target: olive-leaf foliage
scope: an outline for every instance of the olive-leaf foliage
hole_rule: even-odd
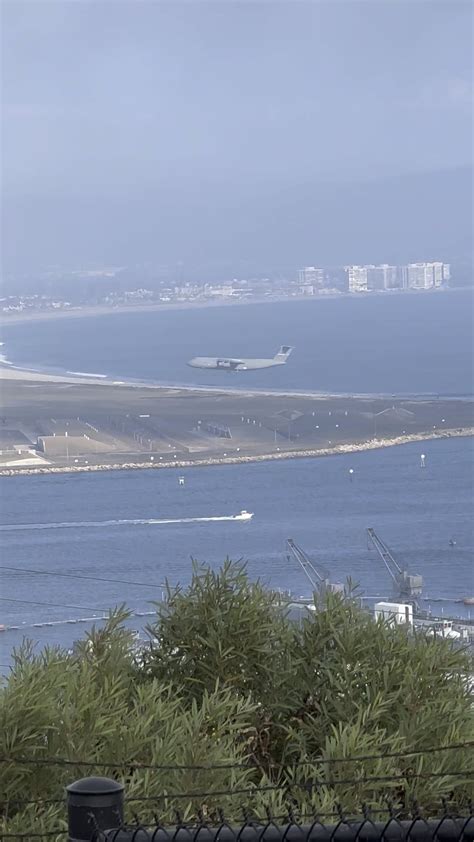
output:
[[[285,814],[290,809],[302,815],[335,811],[341,803],[346,811],[359,812],[362,804],[385,808],[387,799],[407,811],[414,798],[429,813],[436,813],[443,798],[465,807],[473,793],[469,747],[443,752],[429,751],[439,746],[470,742],[474,729],[468,678],[472,667],[468,653],[446,642],[375,621],[352,600],[328,593],[299,624],[291,621],[280,598],[247,576],[245,566],[226,561],[219,571],[196,565],[188,588],[170,590],[148,629],[149,643],[139,653],[127,623],[130,615],[123,606],[113,610],[104,626],[92,629],[70,654],[54,647],[37,653],[27,641],[14,655],[13,667],[1,690],[0,757],[11,761],[0,763],[1,831],[10,833],[43,832],[66,828],[64,804],[40,803],[62,798],[66,784],[89,773],[121,779],[129,798],[157,798],[138,807],[144,820],[154,814],[174,823],[176,808],[189,821],[200,813],[213,820],[221,807],[229,818],[242,819],[242,804],[254,816]],[[54,758],[73,760],[73,765],[42,765],[40,761]],[[37,766],[24,762],[25,757],[39,760]],[[143,769],[140,764],[172,767]]]
[[[193,564],[194,573],[191,584],[186,590],[168,587],[166,601],[157,604],[157,620],[147,628],[152,643],[146,659],[145,671],[171,683],[189,698],[200,698],[203,691],[213,689],[217,681],[242,696],[250,696],[259,701],[272,697],[286,684],[294,633],[282,609],[278,607],[277,596],[258,582],[250,583],[243,563],[233,563],[227,559],[221,569],[216,571]]]

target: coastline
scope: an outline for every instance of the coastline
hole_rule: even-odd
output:
[[[344,398],[350,398],[366,400],[394,398],[422,402],[435,398],[444,397],[451,398],[452,396],[443,396],[436,393],[371,393],[367,392],[353,393],[310,390],[294,390],[284,389],[272,390],[264,388],[238,388],[190,384],[168,384],[149,381],[127,380],[114,379],[100,375],[49,374],[38,369],[24,369],[0,358],[0,386],[3,381],[23,382],[52,384],[102,386],[136,390],[140,389],[160,393],[164,396],[183,394],[214,397],[221,396],[233,396],[241,398],[268,397],[303,398],[325,400]],[[460,400],[472,402],[473,398],[471,394],[457,396]]]
[[[185,383],[119,379],[101,374],[90,374],[91,369],[76,371],[42,371],[40,366],[24,367],[6,359],[0,362],[5,450],[0,461],[0,476],[10,476],[170,468],[187,469],[191,467],[248,463],[346,454],[440,438],[474,435],[472,395],[421,393],[349,393],[308,390],[253,388],[250,383],[237,387],[230,383],[210,386]],[[154,310],[238,306],[241,301],[156,305]],[[26,440],[46,454],[35,462],[8,456],[13,449],[24,449]],[[213,424],[225,423],[232,431],[232,445],[214,440]],[[91,315],[89,308],[76,313],[41,314],[42,319]],[[292,434],[285,427],[287,414],[291,412]],[[30,321],[35,316],[23,314],[14,320]],[[254,299],[245,301],[245,306],[263,303]],[[132,310],[136,312],[150,310],[149,304]],[[255,428],[242,425],[246,418]],[[104,314],[104,308],[94,311],[97,316]],[[111,312],[125,312],[118,307]],[[318,414],[317,423],[310,417]]]
[[[8,315],[0,312],[0,327],[31,322],[57,320],[67,318],[89,318],[118,314],[149,313],[166,312],[181,310],[209,309],[228,307],[259,305],[278,303],[286,303],[290,304],[298,302],[312,303],[349,298],[355,300],[367,300],[376,297],[389,297],[428,295],[437,295],[443,293],[465,292],[470,287],[454,287],[446,289],[414,290],[373,291],[366,293],[332,292],[328,294],[284,296],[254,296],[250,298],[244,298],[225,300],[187,301],[115,306],[103,305],[89,305],[46,311],[12,313]]]
[[[0,476],[10,477],[15,476],[60,474],[93,473],[108,471],[119,471],[188,468],[242,464],[291,459],[316,458],[355,453],[425,441],[461,437],[474,437],[474,426],[434,432],[419,433],[391,438],[375,439],[366,442],[350,444],[342,444],[329,448],[286,451],[250,454],[239,456],[221,456],[200,458],[193,460],[178,460],[158,462],[144,462],[114,463],[94,465],[55,466],[51,465],[39,467],[11,468],[0,469]]]
[[[0,327],[10,324],[18,324],[39,321],[48,321],[67,318],[74,318],[95,317],[119,314],[128,314],[150,312],[164,312],[169,311],[225,307],[255,303],[259,304],[290,300],[301,300],[301,298],[289,299],[276,297],[271,299],[260,299],[254,298],[250,301],[244,299],[224,301],[178,302],[111,306],[105,305],[87,305],[49,311],[42,311],[27,313],[22,312],[9,315],[0,314]]]

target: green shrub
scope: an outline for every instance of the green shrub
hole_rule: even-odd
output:
[[[387,796],[405,811],[414,797],[429,812],[437,812],[442,797],[465,806],[473,793],[469,778],[469,748],[429,753],[428,749],[472,739],[472,710],[467,678],[471,665],[468,655],[446,641],[408,633],[374,621],[353,602],[330,594],[300,625],[290,622],[274,594],[248,579],[244,566],[227,561],[219,572],[196,567],[188,589],[170,592],[167,603],[157,606],[157,617],[148,630],[150,646],[137,658],[132,635],[124,625],[129,616],[123,607],[115,610],[103,628],[92,630],[71,654],[54,648],[35,654],[28,643],[15,653],[13,668],[1,691],[0,754],[13,762],[0,764],[0,793],[4,832],[65,828],[63,804],[21,804],[23,800],[62,799],[65,785],[90,773],[121,779],[129,797],[155,797],[144,817],[159,814],[163,820],[174,821],[177,808],[185,818],[194,818],[200,808],[212,819],[221,806],[230,817],[241,816],[242,803],[257,816],[270,807],[278,816],[290,807],[302,813],[333,812],[340,803],[348,811],[360,811],[361,805],[385,806]],[[139,769],[134,764],[181,766],[227,766],[219,769]],[[253,792],[202,797],[193,794],[235,789]],[[51,757],[71,761],[71,765],[42,765]],[[355,758],[396,753],[397,757]],[[37,765],[21,762],[25,758],[35,758]]]

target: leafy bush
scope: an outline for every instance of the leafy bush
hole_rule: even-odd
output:
[[[290,622],[278,600],[258,583],[249,582],[244,566],[227,563],[218,572],[196,567],[188,589],[169,592],[167,603],[158,605],[156,619],[148,629],[149,646],[137,656],[132,635],[124,625],[129,616],[123,607],[115,610],[103,628],[92,630],[71,654],[50,648],[37,655],[27,643],[14,655],[14,666],[1,692],[0,754],[13,762],[0,764],[0,789],[4,829],[10,833],[66,827],[62,804],[25,804],[20,802],[61,799],[66,784],[87,774],[99,774],[123,780],[128,797],[157,797],[149,806],[165,820],[174,821],[176,809],[190,819],[201,809],[212,818],[221,806],[230,817],[240,815],[243,802],[254,815],[263,815],[266,807],[281,815],[290,807],[303,813],[332,812],[340,802],[349,811],[359,811],[362,803],[385,806],[387,796],[405,810],[413,797],[429,811],[438,809],[441,798],[453,799],[461,806],[471,798],[468,748],[430,753],[429,748],[468,741],[472,736],[472,709],[467,679],[471,664],[467,653],[446,642],[374,622],[356,603],[330,594],[299,625]],[[235,789],[251,792],[203,797],[191,794]],[[44,765],[40,762],[53,758],[71,760],[71,765]],[[172,769],[139,769],[133,764],[166,765]],[[172,767],[215,765],[223,768],[182,769]],[[38,760],[37,766],[21,762],[26,757]],[[187,798],[173,798],[178,793],[191,793]]]

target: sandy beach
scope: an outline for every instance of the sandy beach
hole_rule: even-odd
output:
[[[283,302],[291,302],[305,300],[301,295],[289,298],[285,296],[274,296],[270,297],[259,297],[225,300],[217,300],[170,302],[112,306],[108,305],[87,305],[54,310],[31,312],[6,313],[0,314],[0,326],[29,322],[54,320],[65,318],[80,318],[119,314],[130,314],[148,312],[163,312],[181,310],[190,310],[216,308],[236,306],[248,306],[254,304],[261,304]],[[330,298],[337,298],[343,296],[336,293],[312,299],[321,301]]]
[[[319,303],[330,300],[348,298],[359,300],[365,296],[372,298],[376,296],[388,297],[409,296],[427,296],[466,291],[463,287],[446,289],[416,290],[371,291],[367,293],[331,292],[311,296],[301,295],[286,296],[288,295],[254,296],[246,298],[190,301],[180,301],[156,303],[148,303],[128,305],[91,305],[73,306],[69,308],[34,312],[22,312],[0,313],[0,327],[4,326],[30,322],[56,320],[67,318],[81,318],[120,314],[129,314],[149,312],[153,313],[183,310],[215,309],[225,307],[260,305],[276,303],[284,303],[291,304],[296,302]]]

